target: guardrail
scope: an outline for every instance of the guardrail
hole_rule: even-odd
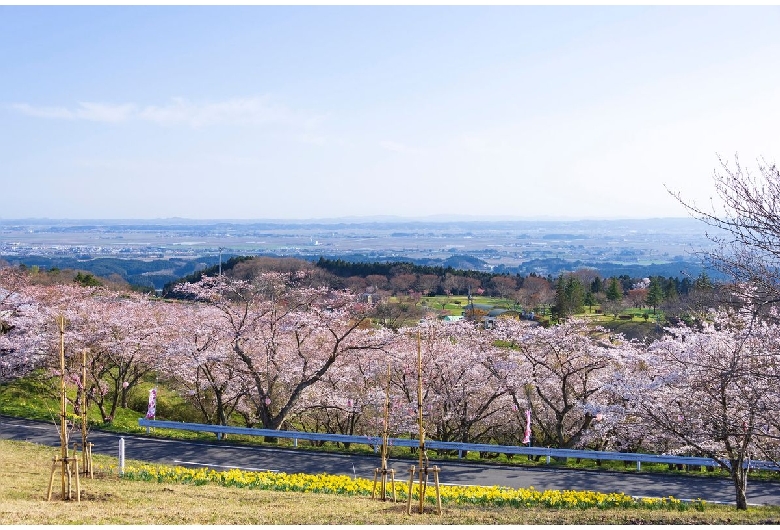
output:
[[[641,470],[641,463],[661,463],[691,466],[721,467],[716,461],[707,457],[692,457],[656,454],[610,452],[604,451],[559,449],[544,447],[536,447],[444,442],[426,439],[426,448],[438,450],[457,450],[461,458],[464,452],[471,451],[538,456],[545,457],[548,464],[551,458],[576,458],[592,460],[606,460],[636,462],[637,470]],[[249,435],[292,439],[295,446],[301,440],[371,445],[376,453],[381,443],[381,437],[361,436],[252,428],[151,420],[140,418],[138,422],[139,426],[147,428],[147,433],[151,427],[160,428],[215,433],[218,439],[225,434]],[[780,471],[779,467],[772,462],[752,460],[744,464],[750,469]],[[419,441],[414,439],[390,438],[388,442],[390,446],[407,447],[419,447]]]

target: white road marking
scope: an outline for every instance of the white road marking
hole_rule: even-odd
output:
[[[162,443],[172,443],[186,445],[192,445],[202,447],[205,442],[194,442],[182,440],[166,438],[157,438],[149,437],[143,434],[137,433],[119,434],[100,431],[101,435],[107,434],[119,437],[120,436],[136,437],[145,440]],[[244,450],[248,451],[259,450],[271,452],[297,454],[301,454],[299,451],[262,446],[245,445],[245,446],[236,445],[234,446],[214,446],[217,447],[228,448],[231,450]]]
[[[203,466],[206,467],[213,467],[231,469],[236,469],[249,471],[270,472],[279,473],[279,470],[266,469],[235,466],[203,463],[187,461],[173,460],[174,463]]]
[[[14,426],[27,428],[34,429],[49,430],[55,427],[53,424],[49,426],[25,425],[26,424],[24,424],[12,422],[4,422],[2,423],[7,423]]]

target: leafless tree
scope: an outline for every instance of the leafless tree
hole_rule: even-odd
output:
[[[524,280],[522,289],[520,291],[525,299],[525,304],[530,309],[537,307],[543,308],[553,302],[555,297],[555,291],[547,280],[541,277],[529,276]]]
[[[456,275],[450,273],[446,273],[445,278],[443,284],[444,289],[448,292],[457,295],[461,293],[465,288],[464,278],[462,276]]]
[[[388,284],[388,280],[386,276],[382,275],[369,275],[365,277],[369,287],[373,287],[376,290],[384,290]]]
[[[394,276],[390,279],[390,284],[393,290],[396,294],[403,293],[407,293],[415,283],[417,280],[417,276],[414,274],[402,273]]]
[[[432,274],[423,274],[418,277],[417,285],[417,289],[423,293],[423,294],[427,294],[431,292],[436,290],[439,285],[440,281],[439,276]]]
[[[495,276],[491,281],[493,289],[503,298],[509,298],[517,290],[517,283],[515,278],[510,276]]]
[[[679,192],[669,191],[693,216],[713,228],[706,235],[715,245],[714,249],[701,253],[709,264],[729,277],[737,284],[750,284],[754,290],[754,303],[774,304],[780,301],[780,172],[775,164],[771,164],[762,159],[757,162],[758,174],[752,173],[740,165],[737,155],[732,165],[718,156],[720,168],[714,171],[714,182],[715,190],[722,204],[718,205],[714,202],[706,209],[683,199]]]

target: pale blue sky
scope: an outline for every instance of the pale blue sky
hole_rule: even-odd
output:
[[[779,7],[141,7],[0,7],[0,218],[316,218],[375,215],[420,216],[444,214],[593,218],[685,216],[685,211],[665,192],[664,184],[701,203],[710,197],[717,153],[753,168],[758,155],[774,162],[780,149],[780,13]]]

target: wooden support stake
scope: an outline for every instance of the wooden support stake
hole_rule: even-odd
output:
[[[410,466],[410,476],[408,484],[408,488],[407,511],[407,515],[411,515],[411,509],[412,497],[414,478],[415,470],[415,466]]]
[[[418,360],[417,358],[418,384],[417,392],[418,396],[418,416],[419,438],[419,450],[418,454],[419,462],[419,486],[418,490],[419,498],[419,514],[423,513],[424,494],[423,477],[424,457],[425,459],[425,465],[427,468],[427,456],[425,446],[425,432],[423,422],[422,372],[421,334],[418,330]]]
[[[66,487],[67,493],[67,500],[72,500],[72,472],[70,462],[71,464],[71,458],[67,458],[64,460],[64,464],[67,474],[67,483]]]
[[[90,479],[94,479],[93,471],[94,473],[93,465],[92,452],[92,448],[94,444],[88,441],[87,446],[87,457],[86,461],[88,468]],[[85,469],[85,477],[87,472]]]
[[[52,493],[54,477],[57,467],[58,460],[56,457],[52,459],[52,466],[49,484],[48,488],[47,501],[50,501]]]
[[[91,479],[94,478],[93,469],[92,448],[94,444],[88,441],[85,445],[80,445],[74,442],[74,456],[80,446],[81,452],[81,468],[80,472],[87,476],[88,474]]]
[[[418,513],[423,515],[424,511],[424,506],[425,494],[427,483],[427,472],[421,468],[418,471],[419,477],[419,481],[418,494],[419,498],[418,500],[419,504]]]
[[[439,479],[439,472],[440,468],[437,466],[433,466],[435,488],[436,494],[437,512],[438,516],[442,514],[441,501]]]
[[[78,460],[75,456],[72,458],[75,474],[76,501],[80,503],[80,484],[79,473]]]
[[[73,487],[74,487],[73,481],[75,476],[76,501],[80,502],[80,483],[78,461],[78,457],[74,456],[65,458],[64,463],[66,472],[64,476],[66,486],[61,500],[72,500]],[[52,493],[55,474],[59,465],[63,463],[63,459],[57,456],[52,459],[52,468],[47,493],[47,501],[51,500]]]

